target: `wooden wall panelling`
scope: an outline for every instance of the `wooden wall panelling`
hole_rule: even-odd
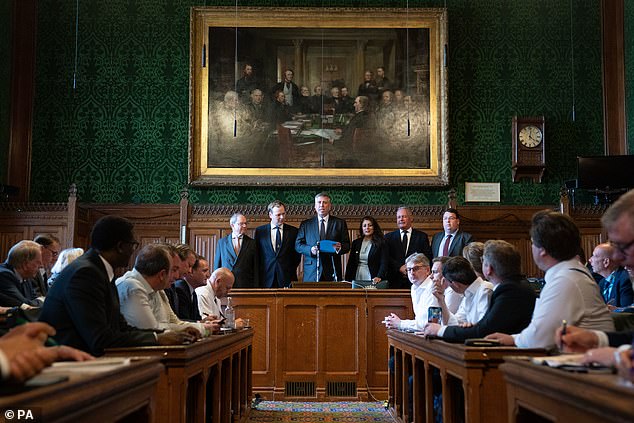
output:
[[[7,257],[9,251],[11,247],[21,240],[28,239],[27,235],[28,231],[28,227],[16,227],[12,228],[2,228],[2,231],[0,233],[0,261],[5,261]]]

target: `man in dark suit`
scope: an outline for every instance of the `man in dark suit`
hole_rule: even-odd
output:
[[[61,344],[68,345],[95,355],[102,355],[106,348],[154,345],[172,345],[195,341],[194,337],[188,333],[174,331],[157,334],[150,330],[141,330],[128,325],[120,313],[119,300],[114,282],[114,269],[128,265],[131,256],[138,246],[138,242],[134,238],[133,224],[125,218],[109,215],[97,220],[91,234],[91,249],[64,269],[49,292],[39,320],[48,323],[56,329],[55,339]]]
[[[37,296],[45,297],[48,291],[48,280],[51,275],[50,272],[58,257],[60,252],[60,246],[59,239],[52,235],[41,234],[35,237],[34,242],[40,244],[42,255],[42,266],[31,280],[31,283]]]
[[[457,210],[453,208],[447,208],[443,214],[443,225],[444,231],[435,234],[432,239],[432,252],[434,257],[445,256],[462,256],[462,251],[466,245],[473,241],[471,234],[464,232],[460,230],[460,216]]]
[[[268,205],[269,216],[271,220],[270,224],[263,225],[256,228],[255,237],[259,250],[260,264],[260,280],[263,288],[280,288],[289,287],[291,282],[297,280],[297,268],[301,259],[301,255],[295,251],[295,243],[298,231],[295,227],[284,223],[286,215],[285,204],[276,199]]]
[[[297,85],[293,81],[294,75],[294,71],[290,69],[286,69],[284,72],[284,77],[282,81],[274,85],[270,91],[272,97],[277,91],[285,93],[285,102],[288,106],[290,110],[295,110],[295,108],[299,103],[300,95],[300,91]]]
[[[399,207],[397,211],[397,222],[398,230],[388,233],[385,238],[389,256],[388,265],[388,275],[389,287],[395,289],[410,289],[411,285],[407,276],[407,272],[405,262],[406,257],[416,252],[425,254],[431,262],[432,255],[427,234],[412,228],[413,220],[411,210],[407,207]]]
[[[170,299],[170,305],[175,313],[180,319],[185,320],[198,321],[202,319],[198,307],[198,301],[195,289],[199,287],[204,286],[211,275],[208,261],[203,256],[197,256],[191,272],[183,277],[185,279],[177,280],[171,288],[172,296]]]
[[[232,229],[232,233],[218,241],[217,248],[214,260],[214,270],[225,267],[232,271],[235,277],[234,288],[256,288],[260,287],[259,276],[259,265],[257,245],[253,239],[246,235],[247,227],[247,221],[245,216],[240,213],[236,213],[230,219],[230,224]]]
[[[536,299],[535,292],[521,274],[521,256],[514,246],[507,242],[499,240],[490,240],[485,243],[483,259],[483,271],[485,276],[495,287],[490,302],[489,307],[481,320],[471,327],[453,326],[442,327],[436,323],[428,323],[424,330],[425,335],[439,336],[449,342],[457,342],[461,343],[470,338],[482,338],[489,334],[497,332],[510,333],[519,333],[530,323]]]
[[[43,302],[42,298],[37,296],[32,286],[30,279],[34,278],[42,265],[41,245],[29,240],[25,240],[17,243],[10,249],[5,263],[0,264],[0,306],[9,307],[21,307],[23,304],[32,307],[40,307]]]
[[[595,247],[589,260],[593,271],[602,277],[599,283],[601,294],[604,300],[609,306],[618,307],[626,307],[634,304],[634,293],[632,287],[632,283],[626,270],[620,267],[620,263],[613,259],[615,255],[614,247],[608,243],[602,243]]]
[[[318,215],[302,222],[299,229],[295,245],[296,251],[304,256],[303,275],[303,282],[322,281],[343,280],[341,257],[350,250],[350,241],[346,221],[330,215],[332,204],[330,196],[323,192],[315,195],[315,209]],[[324,240],[334,241],[334,253],[322,252],[319,247],[319,242]],[[319,260],[319,273],[317,270]]]

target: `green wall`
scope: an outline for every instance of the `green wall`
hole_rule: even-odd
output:
[[[10,104],[11,44],[11,18],[12,0],[0,0],[0,56],[6,59],[0,61],[0,184],[4,184],[8,181],[6,172],[7,166],[9,138]]]
[[[187,178],[189,51],[189,7],[205,4],[204,0],[81,0],[77,90],[73,90],[75,2],[64,0],[40,0],[39,9],[32,187],[33,201],[65,201],[69,183],[77,182],[82,201],[107,202],[174,203]],[[501,182],[502,204],[556,204],[562,181],[576,177],[575,155],[602,154],[602,124],[600,0],[575,1],[573,7],[575,122],[571,121],[572,93],[570,3],[550,0],[448,0],[449,32],[449,116],[451,168],[451,187],[456,187],[460,203],[464,197],[464,181]],[[511,116],[546,115],[547,170],[543,184],[511,183]],[[374,188],[330,188],[334,201],[340,204],[445,204],[448,188],[382,187]],[[310,203],[317,187],[295,188],[223,187],[190,190],[193,202],[218,203],[266,203],[277,197],[291,204]],[[251,6],[320,6],[405,7],[406,1],[254,1],[247,2]],[[411,1],[409,7],[443,7],[444,1]],[[232,6],[234,2],[207,0],[206,4]]]

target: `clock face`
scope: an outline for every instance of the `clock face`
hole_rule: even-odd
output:
[[[528,148],[532,148],[537,146],[541,144],[543,136],[542,131],[537,127],[533,125],[529,125],[522,128],[519,133],[519,139],[522,145]]]

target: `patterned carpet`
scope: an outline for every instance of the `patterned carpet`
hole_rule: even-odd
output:
[[[384,406],[382,402],[297,402],[263,401],[258,404],[256,409],[252,409],[247,422],[252,423],[265,422],[269,423],[282,422],[292,422],[307,423],[318,422],[322,423],[333,422],[340,422],[357,423],[368,422],[393,423],[394,421]]]

